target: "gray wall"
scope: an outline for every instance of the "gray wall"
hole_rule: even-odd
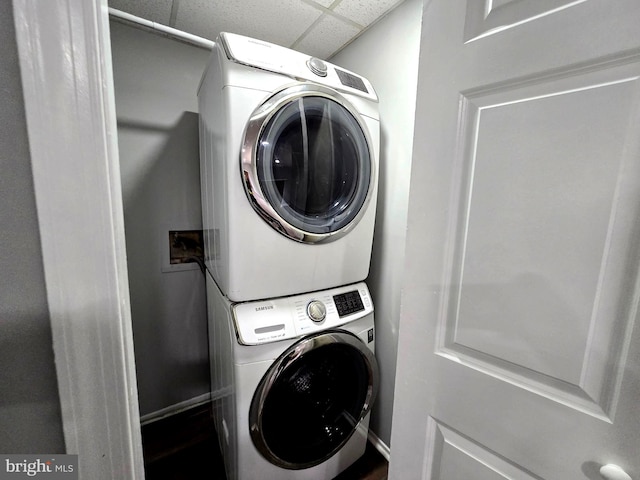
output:
[[[209,51],[130,26],[111,21],[111,36],[125,224],[135,354],[141,416],[147,416],[186,406],[209,394],[209,377],[206,302],[204,277],[194,263],[188,271],[168,266],[168,230],[201,229],[197,100],[197,87],[209,55]]]
[[[0,253],[0,453],[64,453],[65,449],[45,285],[26,124],[11,1],[0,3]]]
[[[374,242],[370,274],[367,280],[375,305],[376,341],[376,355],[380,368],[381,386],[371,418],[371,429],[388,447],[390,441],[400,308],[400,287],[404,257],[410,173],[411,169],[417,78],[422,12],[422,0],[407,0],[331,59],[335,63],[367,77],[372,83],[380,98],[381,137],[380,182]]]

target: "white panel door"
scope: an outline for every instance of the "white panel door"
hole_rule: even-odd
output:
[[[612,462],[640,480],[640,328],[634,329],[638,314],[640,259],[640,2],[636,0],[434,0],[426,3],[421,51],[405,278],[404,282],[391,451],[390,479],[476,480],[491,479],[597,480],[601,466]]]

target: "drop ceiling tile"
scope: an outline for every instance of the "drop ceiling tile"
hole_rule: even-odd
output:
[[[336,51],[355,36],[360,33],[359,29],[330,15],[323,15],[319,22],[295,45],[294,49],[322,59],[327,59]]]
[[[390,10],[402,1],[396,0],[378,0],[374,1],[366,0],[343,0],[333,11],[338,14],[350,19],[363,26],[367,26]]]
[[[322,14],[321,10],[299,0],[181,0],[177,11],[175,28],[186,31],[213,40],[222,31],[240,34],[288,47],[292,45],[315,21]]]
[[[313,3],[321,5],[321,6],[326,8],[330,7],[330,5],[334,3],[335,0],[301,0],[304,1],[307,3]]]
[[[166,25],[169,25],[173,0],[108,0],[108,6],[145,19]]]

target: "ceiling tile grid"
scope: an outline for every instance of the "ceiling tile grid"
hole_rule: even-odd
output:
[[[329,8],[332,4],[337,3],[336,0],[303,0],[301,1],[306,1],[307,3],[319,5],[326,8]]]
[[[334,12],[358,23],[366,27],[388,12],[400,3],[398,0],[343,0],[337,4],[333,10]]]
[[[362,29],[345,22],[331,15],[323,14],[320,18],[306,34],[290,47],[294,49],[312,56],[324,59],[328,59],[332,54],[360,33]]]
[[[316,20],[323,11],[298,0],[181,0],[177,10],[175,28],[215,41],[219,31],[227,31],[286,46],[292,45]]]
[[[369,26],[402,2],[402,0],[109,0],[110,7],[214,41],[220,31],[226,31],[252,37],[301,51],[320,58],[327,59],[359,35]]]

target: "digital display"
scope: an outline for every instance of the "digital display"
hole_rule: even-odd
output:
[[[368,91],[362,79],[345,71],[339,69],[335,69],[336,72],[342,84],[346,86],[368,93]]]
[[[351,291],[343,294],[335,295],[333,299],[335,303],[339,317],[343,317],[365,309],[362,300],[358,291]]]

